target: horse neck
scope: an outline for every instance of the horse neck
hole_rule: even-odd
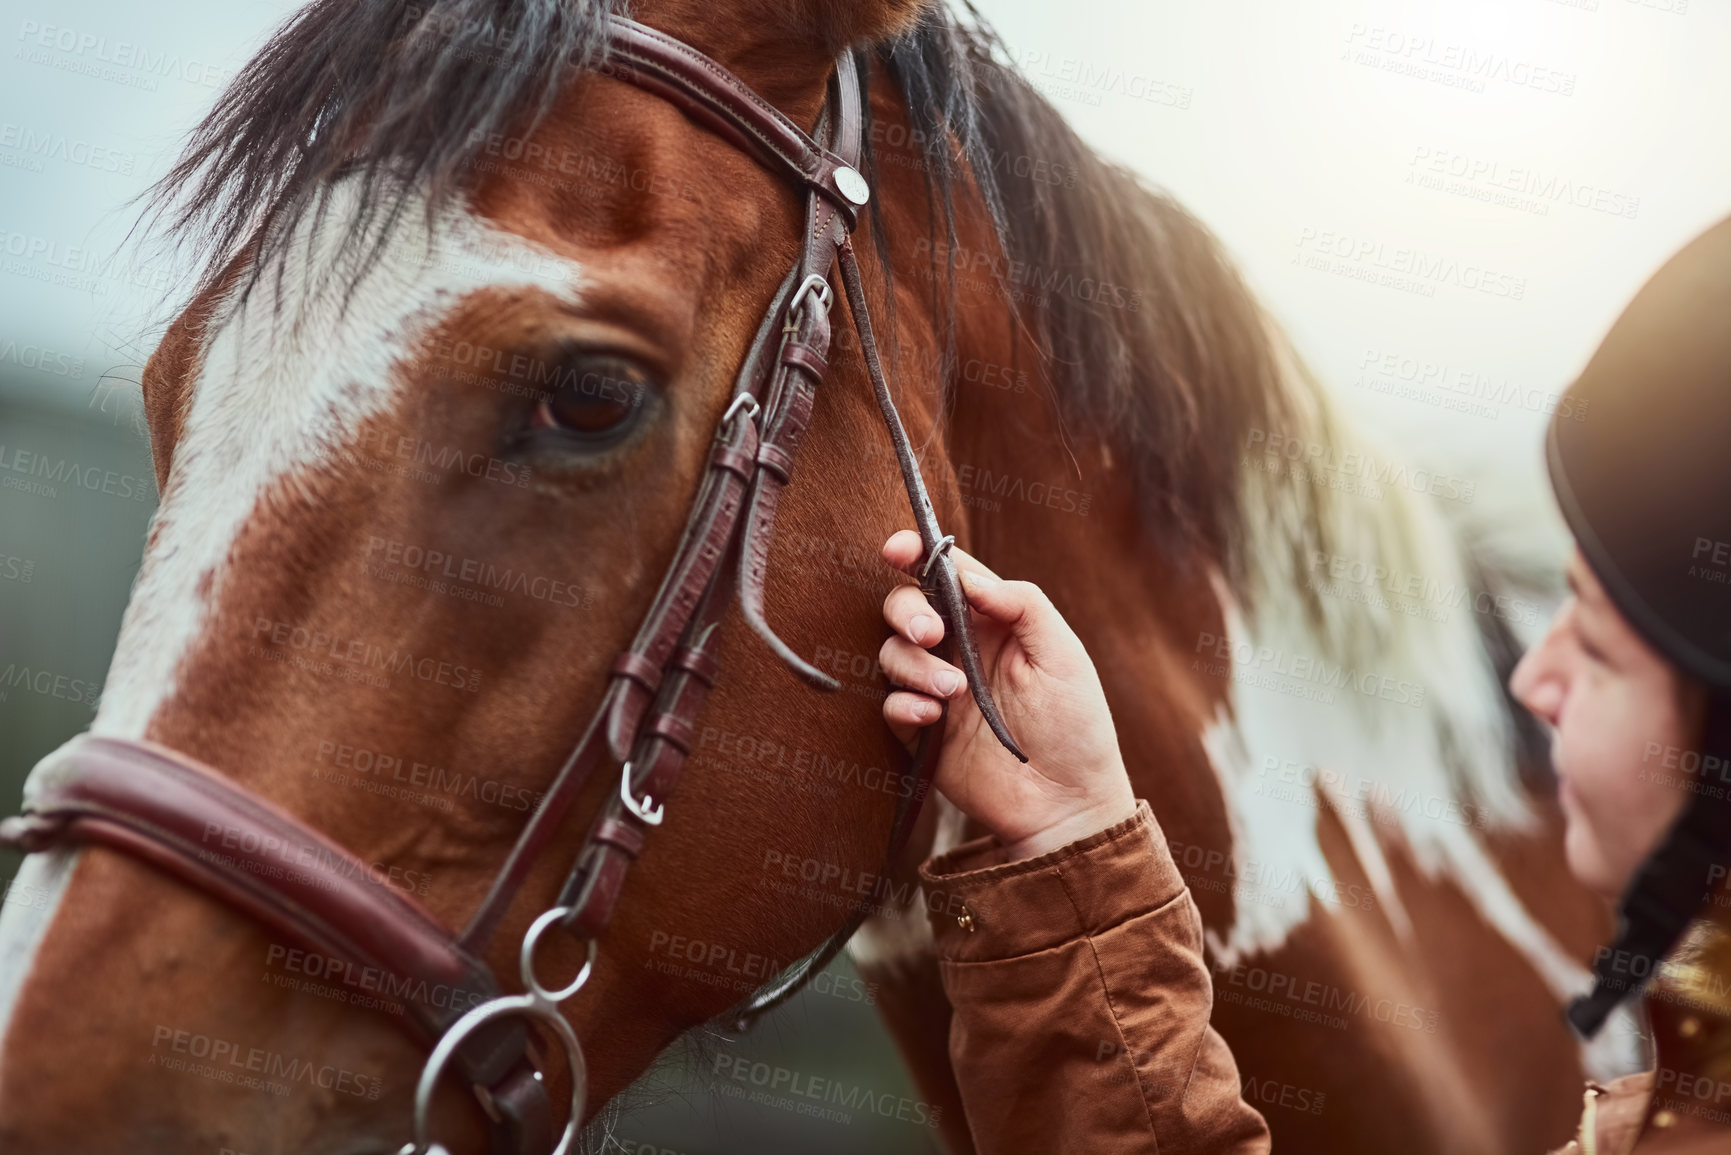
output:
[[[1200,737],[1224,701],[1224,682],[1195,672],[1198,647],[1226,630],[1208,562],[1167,555],[1150,532],[1136,490],[1131,454],[1109,429],[1065,425],[1065,407],[1026,328],[1014,325],[1004,302],[965,280],[957,292],[958,344],[954,391],[943,446],[947,461],[931,470],[941,514],[964,547],[1004,577],[1035,582],[1047,593],[1088,649],[1102,678],[1136,795],[1148,800],[1172,844],[1227,848],[1231,841],[1225,806]],[[1229,896],[1199,891],[1197,899],[1209,924],[1230,923]]]

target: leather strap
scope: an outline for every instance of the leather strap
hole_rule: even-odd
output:
[[[793,463],[810,420],[821,375],[813,371],[812,364],[824,364],[831,335],[828,309],[807,297],[801,311],[783,327],[783,340],[773,379],[758,461],[764,466],[757,471],[748,497],[738,575],[739,606],[747,622],[772,650],[803,679],[820,689],[835,691],[840,683],[804,660],[774,632],[766,620],[764,606],[769,554],[781,492],[791,479]],[[816,230],[835,227],[833,220],[826,221],[822,203],[814,194],[809,201],[807,238],[824,235]]]
[[[389,996],[402,1001],[408,1013],[398,1019],[418,1042],[431,1045],[468,1009],[501,993],[486,963],[459,948],[448,930],[412,898],[374,876],[373,868],[291,815],[207,767],[154,744],[81,736],[33,774],[25,815],[0,823],[0,841],[32,852],[62,842],[104,845],[155,866],[250,917],[294,945],[390,975]],[[498,1089],[525,1127],[552,1131],[551,1103],[506,1086],[527,1078],[539,1085],[525,1057],[528,1035],[521,1022],[506,1020],[475,1033],[455,1055],[466,1082]]]
[[[727,1016],[736,1032],[746,1032],[755,1022],[791,997],[835,959],[872,912],[870,895],[857,897],[846,921],[825,941],[743,1001]],[[889,841],[878,876],[891,877],[898,868],[931,787],[947,726],[949,703],[945,701],[939,719],[922,730],[916,744],[910,771],[914,781],[909,792],[899,798]],[[956,639],[963,632],[953,628],[949,612],[928,578],[921,586],[945,623],[944,639],[930,651],[954,663]]]
[[[790,392],[785,381],[807,371],[782,360],[783,325],[790,302],[808,276],[827,273],[851,220],[828,193],[806,178],[808,173],[828,174],[857,160],[864,140],[859,80],[853,57],[844,53],[838,60],[828,120],[834,154],[809,141],[800,130],[734,80],[739,91],[703,102],[680,101],[682,110],[746,107],[758,130],[753,139],[775,140],[779,164],[806,187],[807,222],[799,257],[770,302],[741,367],[728,408],[735,419],[718,424],[717,441],[675,557],[633,641],[613,665],[615,673],[597,715],[543,799],[460,941],[468,950],[481,951],[600,758],[602,739],[615,762],[628,762],[664,796],[678,776],[667,751],[649,747],[639,755],[631,749],[655,692],[667,677],[675,647],[709,592],[722,559],[734,536],[746,498],[745,479],[752,479],[754,507],[764,470],[757,459],[761,429],[788,462],[809,419],[813,382],[802,393]],[[610,74],[633,83],[724,73],[720,66],[642,26],[621,20],[623,50],[617,60],[643,65],[617,68]],[[589,886],[588,916],[568,922],[573,931],[600,927],[615,905],[626,874],[617,849],[589,849],[581,850],[564,894]],[[793,654],[762,622],[762,588],[773,510],[757,515],[748,534],[760,565],[741,586],[746,619],[810,682],[830,690],[840,685]],[[807,345],[828,353],[828,311],[813,301],[799,309]],[[623,822],[638,822],[617,794],[602,813]],[[680,715],[694,726],[702,700],[690,693],[681,697]],[[708,654],[707,646],[686,645],[686,652]]]
[[[836,689],[838,683],[804,661],[772,631],[763,617],[763,589],[776,508],[811,413],[831,339],[827,299],[813,303],[801,292],[800,307],[783,324],[783,341],[761,410],[758,460],[739,537],[738,590],[742,612],[755,631],[800,675],[819,688]],[[824,277],[838,261],[869,376],[903,474],[927,556],[922,583],[947,623],[945,646],[958,656],[986,722],[1014,756],[1028,761],[1007,732],[985,682],[957,574],[928,495],[881,367],[857,264],[846,229],[832,205],[815,187],[808,196],[808,223],[795,272],[803,288],[812,276]],[[660,810],[674,790],[689,747],[670,737],[670,721],[680,718],[693,728],[710,686],[695,679],[669,678],[656,702],[656,724],[632,729],[640,736],[627,765],[626,792],[610,798],[594,824],[559,900],[570,912],[563,925],[582,940],[598,940],[618,905],[637,851],[598,836],[616,823],[646,827],[660,823]],[[738,1019],[745,1024],[786,998],[837,953],[869,911],[862,902],[842,928],[747,1004]],[[915,787],[898,803],[886,862],[893,865],[904,848],[924,801],[941,743],[941,727],[927,727],[915,761]],[[838,69],[838,88],[855,91],[855,101],[840,100],[831,127],[841,156],[851,161],[859,149],[859,104],[849,56]],[[702,652],[716,633],[722,604],[712,583],[696,594],[683,645]],[[673,619],[652,611],[651,618],[665,632]],[[649,642],[660,647],[666,634],[657,632]],[[618,725],[619,702],[611,721]]]
[[[559,905],[571,908],[563,925],[580,940],[598,940],[619,904],[630,867],[639,854],[615,839],[602,839],[600,833],[620,826],[637,831],[639,847],[653,824],[645,819],[644,812],[654,812],[674,796],[688,751],[661,733],[646,729],[636,744],[629,764],[633,772],[625,781],[636,804],[628,804],[623,791],[612,794],[595,821],[560,896]],[[681,669],[670,674],[656,703],[657,714],[694,719],[701,713],[711,687],[689,670]],[[706,591],[685,646],[710,657],[720,642],[720,619],[726,609],[726,600],[716,596],[717,585]]]
[[[798,280],[796,311],[793,300],[773,302],[752,349],[759,355],[778,315],[783,316],[781,350],[767,371],[767,393],[751,395],[758,405],[753,424],[761,430],[745,518],[739,536],[741,607],[749,623],[794,670],[820,688],[838,689],[838,683],[802,659],[774,634],[762,617],[763,585],[776,501],[809,420],[818,380],[808,365],[825,363],[830,337],[827,284],[814,301],[806,282],[827,276],[853,222],[814,181],[807,194],[807,220],[799,258],[788,281]],[[616,910],[635,855],[596,836],[603,824],[620,823],[648,828],[675,789],[689,749],[668,735],[672,720],[683,721],[688,732],[694,729],[711,687],[699,678],[668,675],[655,707],[660,726],[643,727],[623,713],[630,707],[617,700],[609,722],[615,757],[621,756],[616,739],[628,732],[639,735],[629,757],[625,792],[610,797],[580,852],[558,903],[572,910],[563,925],[581,940],[598,940]],[[828,120],[836,155],[812,145],[808,155],[825,154],[850,167],[857,159],[863,137],[857,75],[851,55],[844,54],[838,65],[833,104],[839,110]],[[696,570],[679,592],[692,595],[681,638],[681,649],[707,655],[716,643],[726,600],[718,595],[718,574],[705,566],[700,587]],[[632,648],[656,653],[678,618],[663,610],[658,600]],[[759,370],[761,355],[749,356],[735,395],[736,403]],[[784,355],[790,343],[810,350],[814,358]],[[773,470],[762,463],[764,444],[769,445]],[[693,517],[701,522],[704,496]]]
[[[882,416],[889,432],[924,547],[926,577],[921,583],[941,611],[954,644],[957,661],[966,675],[973,698],[989,728],[1007,750],[1024,764],[1029,760],[1010,735],[995,704],[982,669],[958,572],[947,551],[947,539],[942,534],[914,453],[889,390],[877,350],[860,273],[851,242],[844,240],[840,248],[840,269],[860,345]]]
[[[573,751],[554,778],[520,836],[489,891],[464,930],[460,940],[465,949],[480,954],[532,868],[563,821],[604,751],[606,722],[611,716],[613,703],[623,692],[617,679],[610,684],[600,706]],[[742,364],[734,397],[753,393],[769,370],[769,350],[779,315],[797,287],[797,270],[792,270],[782,282]],[[616,671],[630,654],[630,665],[652,664],[645,655],[645,629],[641,628],[632,645],[613,663]],[[671,569],[657,594],[656,607],[670,596]],[[712,684],[719,669],[712,661],[706,674]],[[665,629],[667,614],[662,610],[661,620]],[[689,522],[685,536],[692,534]]]
[[[612,16],[606,61],[597,70],[652,92],[680,108],[687,116],[747,152],[797,186],[815,189],[847,217],[849,230],[855,225],[859,206],[836,184],[836,172],[843,168],[857,169],[858,150],[839,156],[819,146],[795,124],[718,63],[684,43],[626,17]],[[849,76],[842,85],[842,100],[854,102],[853,110],[843,109],[843,118],[859,123],[858,84]],[[842,56],[851,70],[851,56],[844,52]]]

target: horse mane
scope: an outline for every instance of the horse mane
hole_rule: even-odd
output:
[[[1101,159],[1016,71],[1000,38],[965,0],[965,20],[934,3],[907,31],[873,47],[901,89],[945,240],[955,242],[956,188],[970,180],[984,201],[1005,254],[1052,280],[1084,277],[1127,289],[1135,307],[1117,310],[1074,292],[1052,292],[1029,317],[1057,395],[1078,424],[1122,431],[1148,522],[1175,559],[1223,559],[1236,588],[1248,585],[1237,534],[1242,488],[1237,462],[1244,428],[1284,429],[1286,392],[1260,309],[1207,230],[1172,200],[1144,188],[1132,172]],[[147,193],[155,221],[174,242],[194,244],[204,260],[199,289],[212,288],[240,255],[251,257],[244,296],[308,213],[320,225],[337,181],[352,185],[344,243],[371,249],[345,270],[349,289],[365,275],[407,204],[420,203],[430,220],[459,199],[473,182],[474,162],[493,133],[528,134],[549,109],[571,72],[604,57],[606,18],[628,0],[316,0],[289,20],[243,69],[194,131],[174,166]],[[1066,189],[1016,176],[1017,159],[1031,156],[1066,174]],[[888,279],[889,239],[879,226],[871,232]],[[946,355],[954,357],[953,323],[946,326]],[[876,174],[868,144],[867,178]]]
[[[907,39],[882,50],[925,137],[925,171],[948,176],[945,129],[954,138],[992,215],[1004,254],[1029,272],[1018,288],[1055,288],[1017,318],[1030,327],[1066,423],[1104,434],[1132,471],[1143,528],[1173,566],[1213,577],[1234,655],[1286,654],[1340,677],[1326,704],[1258,689],[1237,692],[1201,737],[1226,795],[1235,853],[1320,884],[1333,876],[1299,810],[1261,790],[1270,765],[1327,769],[1314,814],[1333,806],[1397,928],[1411,931],[1365,797],[1396,823],[1422,872],[1453,875],[1485,918],[1530,954],[1560,992],[1580,976],[1529,922],[1472,831],[1530,830],[1535,820],[1516,759],[1544,764],[1538,729],[1510,700],[1503,685],[1520,647],[1508,624],[1480,606],[1558,559],[1499,555],[1474,548],[1501,510],[1448,509],[1418,482],[1423,455],[1395,454],[1353,420],[1253,295],[1210,230],[1174,200],[1093,151],[1014,67],[1003,44],[983,21],[955,22],[939,11]],[[1273,948],[1306,916],[1306,903],[1278,909],[1245,903],[1234,927],[1209,929],[1210,946],[1224,959]],[[1420,579],[1438,602],[1414,607],[1369,591],[1332,589],[1317,559],[1338,559]],[[1421,689],[1422,703],[1406,709],[1350,687],[1362,675]],[[1069,275],[1126,291],[1111,295],[1057,291]],[[1264,452],[1277,436],[1305,450],[1298,463]],[[1449,803],[1470,820],[1436,822],[1422,811]],[[1031,161],[1063,180],[1019,179]],[[1526,525],[1545,514],[1536,508],[1519,510]]]
[[[368,258],[349,269],[349,289],[367,273],[415,191],[422,193],[429,222],[462,195],[489,135],[531,128],[548,112],[572,68],[592,64],[604,50],[606,17],[627,0],[316,0],[289,19],[242,69],[193,132],[175,165],[144,194],[150,218],[176,244],[193,243],[204,255],[199,291],[213,288],[236,257],[251,255],[251,270],[240,292],[249,292],[309,211],[318,224],[340,177],[354,183],[358,211],[345,222],[344,244],[370,244]]]
[[[1535,559],[1500,552],[1486,573],[1469,557],[1468,540],[1499,528],[1469,514],[1446,517],[1437,502],[1403,483],[1402,466],[1373,432],[1360,426],[1301,360],[1288,337],[1257,300],[1212,232],[1183,206],[1133,171],[1099,156],[1007,59],[1007,49],[983,20],[959,24],[935,13],[915,43],[890,45],[885,54],[926,129],[946,127],[959,141],[1009,257],[1057,284],[1070,273],[1127,290],[1134,307],[1114,307],[1079,293],[1051,292],[1021,320],[1031,325],[1060,404],[1073,424],[1110,432],[1134,469],[1145,531],[1166,546],[1169,560],[1218,568],[1235,607],[1256,621],[1262,608],[1283,614],[1336,655],[1359,658],[1401,647],[1415,634],[1405,614],[1325,596],[1308,577],[1317,554],[1347,551],[1410,569],[1443,567],[1431,576],[1480,589],[1503,582],[1530,583]],[[1377,490],[1356,499],[1337,493],[1324,469],[1267,468],[1261,447],[1274,435],[1363,463],[1362,478]],[[1513,645],[1503,622],[1489,619],[1465,630],[1482,649],[1501,655]],[[940,132],[925,132],[926,171],[943,175],[947,151]],[[1039,161],[1064,179],[1037,181],[1013,176],[1017,163]]]
[[[1248,601],[1250,574],[1239,531],[1246,489],[1239,465],[1248,429],[1289,429],[1291,396],[1265,314],[1210,232],[1175,200],[1147,186],[1137,174],[1100,156],[1016,69],[1002,40],[968,3],[966,23],[935,7],[913,35],[885,46],[883,57],[904,91],[928,177],[942,199],[950,246],[955,242],[950,191],[954,153],[960,153],[997,229],[998,241],[1011,266],[1025,271],[1019,288],[1037,293],[1039,305],[1016,316],[1029,327],[1066,420],[1079,427],[1114,431],[1134,476],[1145,529],[1177,565],[1218,564]],[[1062,178],[1028,179],[1031,166]],[[1075,287],[1085,278],[1101,291],[1086,294]]]

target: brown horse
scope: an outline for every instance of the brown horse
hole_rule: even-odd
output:
[[[1093,155],[995,55],[989,37],[913,0],[645,0],[632,15],[705,50],[802,125],[814,122],[838,48],[868,49],[872,204],[857,237],[901,404],[946,527],[999,570],[1043,584],[1098,657],[1132,769],[1190,874],[1217,960],[1217,1016],[1284,1150],[1536,1152],[1566,1131],[1582,1068],[1557,1014],[1602,918],[1563,878],[1552,818],[1522,787],[1493,660],[1507,635],[1413,470],[1353,445],[1198,222]],[[321,0],[269,45],[205,124],[167,186],[211,271],[148,365],[144,389],[162,499],[93,732],[168,746],[226,773],[344,844],[452,927],[474,911],[511,840],[571,746],[667,564],[735,370],[794,247],[797,198],[748,158],[643,90],[569,67],[596,51],[601,6],[576,0]],[[847,682],[839,695],[809,692],[735,620],[687,779],[628,887],[589,984],[566,1009],[589,1054],[592,1115],[678,1037],[738,1002],[726,986],[659,967],[671,939],[724,945],[757,978],[823,941],[844,919],[834,891],[766,887],[766,852],[856,880],[879,868],[906,760],[878,716],[880,597],[897,578],[865,560],[909,514],[856,347],[840,342],[787,500],[769,602],[779,632]],[[420,1052],[395,1026],[390,1001],[335,980],[243,917],[129,858],[95,848],[30,858],[0,922],[0,1144],[7,1152],[389,1152],[403,1143]],[[943,1010],[916,919],[887,913],[860,950],[929,1099],[949,1106]],[[441,1100],[437,1131],[455,1151],[477,1148],[481,1115],[454,1090]],[[1407,613],[1381,591],[1411,576],[1449,592]],[[515,906],[489,962],[503,976],[533,910]],[[548,858],[525,889],[550,901],[566,865]],[[571,834],[616,783],[600,774],[576,805]],[[547,393],[544,367],[609,387]],[[570,974],[577,948],[549,945],[542,967]],[[1103,1079],[1134,1059],[1097,1040]]]

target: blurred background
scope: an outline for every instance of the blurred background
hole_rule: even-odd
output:
[[[1518,531],[1560,540],[1543,484],[1539,438],[1551,407],[1635,289],[1677,247],[1731,210],[1731,5],[1692,0],[1042,0],[979,0],[1023,71],[1098,149],[1171,192],[1215,231],[1319,375],[1337,387],[1351,411],[1389,431],[1400,455],[1476,482],[1476,502],[1521,512]],[[0,69],[0,814],[15,811],[23,776],[38,758],[90,723],[155,500],[137,384],[141,367],[178,303],[185,270],[127,247],[137,194],[164,169],[185,133],[295,2],[183,0],[148,6],[109,0],[0,0],[5,66]],[[710,1052],[672,1054],[642,1085],[616,1123],[617,1149],[634,1152],[933,1151],[926,1126],[856,1111],[849,1123],[798,1116],[731,1097]],[[869,994],[844,964],[752,1037],[728,1051],[908,1102],[916,1098],[873,1014]],[[164,66],[103,62],[123,42]]]

